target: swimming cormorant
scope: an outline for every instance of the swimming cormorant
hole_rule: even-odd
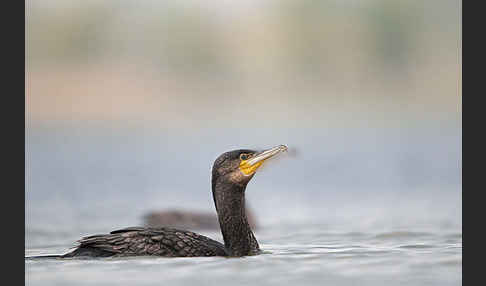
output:
[[[220,227],[217,215],[209,212],[195,211],[175,209],[167,209],[169,210],[152,211],[143,216],[145,226],[150,227],[169,227],[196,230],[219,230]],[[250,227],[254,230],[258,228],[258,225],[254,214],[248,206],[247,201],[245,212]]]
[[[215,160],[212,170],[212,188],[213,198],[223,238],[224,244],[193,232],[166,227],[157,228],[145,227],[131,227],[113,231],[108,234],[95,235],[82,238],[78,241],[79,245],[72,251],[59,257],[109,257],[150,255],[172,257],[209,256],[229,256],[236,257],[259,254],[260,250],[259,245],[252,231],[245,213],[245,188],[263,162],[279,153],[287,150],[286,146],[280,145],[273,148],[260,152],[242,149],[224,153]]]

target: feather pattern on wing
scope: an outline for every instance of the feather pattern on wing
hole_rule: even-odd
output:
[[[164,227],[160,228],[131,227],[113,231],[108,234],[91,235],[78,240],[79,244],[75,250],[63,256],[65,257],[88,256],[132,256],[149,255],[175,257],[208,256],[227,256],[227,252],[222,244],[207,237],[188,231]]]

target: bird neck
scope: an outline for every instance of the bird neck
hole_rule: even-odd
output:
[[[218,218],[224,241],[225,247],[228,252],[229,256],[243,256],[256,254],[260,251],[258,243],[250,227],[245,211],[245,197],[244,195],[246,186],[238,186],[218,185],[215,186],[219,189],[215,198]]]

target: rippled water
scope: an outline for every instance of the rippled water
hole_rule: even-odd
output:
[[[456,129],[449,133],[430,129],[408,137],[388,132],[380,140],[377,134],[368,137],[354,134],[340,139],[339,133],[321,135],[278,132],[256,134],[246,133],[244,137],[260,138],[263,146],[285,143],[300,150],[299,157],[281,159],[271,168],[264,168],[247,187],[247,199],[261,227],[254,232],[264,253],[257,256],[238,258],[162,258],[150,257],[82,260],[25,259],[25,280],[27,285],[321,285],[462,285],[462,211],[460,179],[460,141]],[[180,207],[214,212],[209,183],[210,164],[216,155],[243,140],[239,135],[215,138],[198,134],[178,137],[174,134],[150,135],[144,133],[128,136],[107,132],[92,133],[88,136],[80,130],[42,131],[28,132],[26,147],[26,256],[66,253],[79,237],[142,224],[141,217],[149,210]],[[221,235],[218,231],[201,233],[222,242]],[[196,141],[201,147],[193,148]]]
[[[30,285],[157,285],[168,283],[175,285],[195,284],[200,285],[320,285],[325,282],[334,285],[422,285],[462,285],[462,233],[443,230],[434,232],[398,231],[369,233],[359,232],[331,232],[324,230],[330,226],[309,225],[289,226],[285,227],[281,226],[267,226],[264,230],[255,232],[264,252],[262,255],[242,258],[156,258],[152,257],[130,258],[105,258],[89,260],[74,259],[61,261],[56,259],[26,260],[26,283]],[[31,244],[26,250],[26,256],[66,252],[72,244],[51,245],[45,244],[36,246]],[[204,233],[209,236],[220,239],[219,233]],[[44,238],[47,243],[49,234],[43,233]]]

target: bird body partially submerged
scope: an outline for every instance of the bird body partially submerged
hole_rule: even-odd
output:
[[[211,256],[228,256],[224,246],[219,242],[193,232],[164,227],[160,228],[132,227],[114,231],[109,234],[95,235],[82,238],[78,241],[79,245],[75,250],[62,256],[63,257],[93,256],[98,257],[136,256],[151,255],[172,257]]]
[[[262,163],[267,159],[279,153],[287,150],[287,146],[282,145],[260,152],[249,150],[236,150],[224,153],[217,158],[212,168],[212,191],[219,222],[224,241],[224,245],[219,242],[193,232],[166,227],[155,228],[149,227],[132,227],[114,231],[109,234],[94,235],[82,238],[78,241],[79,245],[72,251],[59,257],[65,258],[74,257],[105,257],[138,256],[150,255],[172,257],[211,256],[241,256],[258,254],[260,250],[258,243],[250,227],[245,211],[245,194],[246,186]]]

